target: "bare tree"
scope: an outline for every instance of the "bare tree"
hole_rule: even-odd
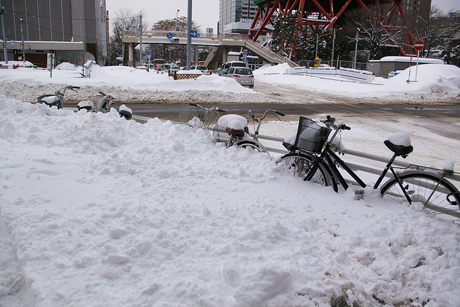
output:
[[[186,63],[186,46],[181,44],[175,44],[171,43],[171,44],[154,45],[150,45],[150,47],[153,51],[153,56],[157,58],[162,58],[169,62],[177,62]],[[187,32],[187,17],[183,16],[172,19],[161,20],[153,24],[151,28],[154,31],[166,31],[171,32],[175,35],[175,32],[180,32],[182,33]],[[196,24],[196,22],[192,20],[192,30],[197,30],[195,31],[200,32],[200,25]]]
[[[116,16],[114,20],[113,27],[113,34],[110,38],[109,47],[109,57],[112,65],[116,63],[116,58],[120,56],[123,51],[123,47],[122,38],[124,33],[134,33],[136,27],[139,23],[139,16],[145,14],[143,10],[142,10],[135,14],[128,8],[121,8],[115,11]],[[148,24],[144,18],[143,20],[142,26],[144,30],[149,28]]]
[[[157,31],[173,31],[186,32],[187,30],[187,17],[183,16],[172,19],[161,20],[152,25],[152,30]],[[195,21],[192,21],[192,29],[198,31],[196,32],[201,32],[199,24],[198,26]]]
[[[433,6],[430,13],[430,17],[427,19],[420,15],[414,15],[412,23],[414,37],[418,40],[424,41],[424,49],[422,50],[420,55],[424,57],[428,57],[432,54],[434,49],[437,49],[441,51],[447,49],[451,41],[456,33],[459,33],[460,22],[460,18],[456,17],[453,17],[452,11],[445,14],[437,7]]]
[[[383,6],[374,6],[369,7],[371,14],[363,14],[362,9],[356,9],[347,14],[347,20],[345,25],[343,28],[343,33],[349,37],[350,41],[355,41],[355,34],[358,28],[359,30],[359,45],[364,49],[368,50],[370,59],[379,59],[385,55],[387,51],[387,47],[392,45],[396,47],[395,43],[401,40],[404,28],[404,26],[399,27],[400,30],[391,32],[386,29],[382,24],[381,18],[385,15]]]

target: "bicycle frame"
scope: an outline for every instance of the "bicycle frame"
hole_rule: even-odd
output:
[[[348,167],[344,161],[333,152],[330,148],[330,143],[328,142],[325,148],[322,152],[320,156],[315,161],[312,167],[304,179],[306,181],[310,181],[317,170],[321,161],[326,161],[327,165],[331,170],[333,176],[332,180],[336,180],[345,188],[343,189],[347,190],[349,186],[335,165],[334,161],[339,164],[342,168],[346,170],[359,185],[364,188],[366,187],[366,184]],[[338,188],[336,182],[334,185],[334,190],[338,193]]]
[[[336,181],[334,184],[334,191],[338,192],[337,180],[341,184],[346,191],[350,187],[336,166],[336,163],[340,165],[363,189],[367,186],[359,177],[353,170],[351,170],[343,160],[331,150],[331,142],[337,135],[340,129],[336,129],[336,131],[329,142],[327,142],[320,156],[315,161],[310,171],[309,171],[304,179],[306,181],[310,181],[317,170],[321,161],[325,161],[325,162],[330,169],[332,173],[332,179]],[[394,154],[380,175],[374,186],[374,189],[377,189],[388,172],[388,170],[391,170],[393,176],[397,182],[410,204],[412,203],[410,197],[405,190],[397,173],[393,169],[392,165],[396,157],[396,154]]]

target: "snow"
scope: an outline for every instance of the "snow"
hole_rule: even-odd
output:
[[[410,137],[407,133],[403,132],[396,132],[388,137],[388,140],[395,145],[402,146],[407,146],[405,147],[411,146],[411,141]]]
[[[34,101],[39,94],[53,93],[66,85],[80,86],[78,93],[70,93],[66,99],[76,103],[96,94],[100,91],[114,93],[121,101],[135,103],[173,103],[195,101],[214,103],[245,102],[274,102],[270,97],[241,86],[232,78],[223,78],[215,74],[201,76],[195,79],[175,80],[166,73],[136,69],[131,67],[115,66],[101,67],[92,64],[91,78],[81,78],[82,71],[81,67],[74,70],[53,70],[52,78],[47,70],[20,67],[16,69],[0,69],[0,94],[23,101]],[[439,102],[458,102],[460,95],[460,68],[452,65],[430,64],[419,65],[415,83],[415,67],[409,68],[390,79],[376,77],[374,82],[357,83],[349,79],[343,78],[308,76],[283,75],[290,67],[286,64],[272,66],[266,66],[254,71],[255,81],[271,84],[275,88],[279,84],[297,89],[303,89],[322,94],[334,95],[338,100],[345,98],[350,100],[367,98],[367,102],[380,104],[391,103],[402,103],[433,104]],[[291,103],[306,103],[302,99]],[[352,101],[349,103],[359,103],[360,101]]]
[[[204,130],[154,118],[142,123],[121,118],[115,109],[105,114],[54,108],[22,101],[17,97],[35,97],[67,84],[96,89],[100,87],[124,100],[132,92],[157,90],[178,97],[185,91],[202,91],[210,96],[226,94],[261,95],[217,76],[203,76],[195,80],[174,81],[161,74],[153,74],[124,67],[99,68],[110,77],[83,79],[71,70],[57,70],[50,79],[45,71],[22,68],[0,70],[0,173],[2,185],[0,195],[0,306],[224,306],[228,307],[265,306],[328,306],[346,296],[349,303],[361,306],[391,305],[408,306],[460,306],[460,226],[458,221],[432,215],[416,206],[404,207],[380,198],[377,191],[366,188],[363,200],[354,200],[354,189],[333,193],[331,189],[293,177],[276,167],[273,156],[239,148],[226,148],[221,144],[214,144]],[[419,152],[427,163],[438,164],[441,156],[458,162],[460,141],[437,136],[424,127],[414,127],[412,122],[388,121],[362,118],[350,125],[352,130],[342,134],[347,146],[368,146],[371,152],[377,151],[391,129],[421,131],[425,139],[413,138],[414,148],[427,148]],[[459,72],[449,66],[439,73],[419,66],[420,83],[435,85],[458,82]],[[261,133],[289,135],[297,130],[297,122],[269,122],[262,125]],[[269,69],[265,68],[255,75],[269,83]],[[338,87],[332,80],[321,80],[327,85],[312,84],[315,88]],[[357,96],[361,95],[360,84],[347,83],[350,93],[354,87]],[[293,77],[278,74],[276,82],[288,82]],[[401,94],[393,78],[392,94]],[[434,148],[437,155],[431,157],[427,152]]]
[[[387,56],[380,59],[380,62],[401,62],[408,63],[413,62],[411,63],[416,63],[417,59],[417,57],[413,57],[393,56]],[[420,63],[431,64],[444,64],[443,60],[439,59],[427,58],[423,58],[423,57],[418,59],[419,64]]]
[[[244,130],[245,127],[247,127],[247,119],[239,115],[233,114],[227,114],[222,116],[218,119],[217,125],[221,127],[226,128],[237,130]]]
[[[294,88],[305,88],[322,93],[334,94],[338,97],[369,98],[374,99],[376,103],[385,103],[385,101],[411,103],[427,103],[457,101],[460,93],[460,68],[454,65],[434,64],[426,64],[418,66],[417,79],[415,83],[415,74],[416,67],[408,68],[397,75],[389,79],[385,79],[380,77],[376,77],[374,82],[369,83],[365,82],[360,83],[352,82],[348,79],[327,77],[328,79],[311,76],[284,75],[280,78],[281,74],[289,68],[287,64],[282,64],[274,68],[267,66],[261,68],[254,72],[256,82],[260,81],[276,85],[281,84],[290,86]],[[410,80],[414,82],[407,82],[410,74]]]

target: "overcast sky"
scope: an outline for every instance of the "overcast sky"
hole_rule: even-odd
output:
[[[144,10],[145,14],[143,18],[150,25],[161,20],[169,19],[173,19],[177,16],[187,16],[188,0],[106,0],[106,5],[111,19],[115,18],[117,10],[122,9],[129,9],[136,15],[140,10]],[[219,0],[192,0],[192,19],[200,26],[203,33],[208,27],[214,29],[214,34],[217,34],[217,24],[219,17]],[[460,10],[460,0],[432,0],[432,4],[437,6],[446,12],[452,9]]]
[[[106,0],[106,6],[109,11],[109,18],[114,19],[118,9],[129,9],[135,14],[136,14],[143,9],[145,13],[142,20],[146,20],[150,26],[151,25],[161,20],[169,19],[173,19],[177,16],[187,16],[188,0]],[[208,27],[214,28],[214,34],[217,34],[217,24],[219,17],[219,0],[192,0],[192,19],[200,26],[203,33]]]
[[[452,9],[456,10],[460,10],[460,1],[458,0],[432,0],[432,6],[434,5],[438,7],[444,11],[445,13],[451,10]]]

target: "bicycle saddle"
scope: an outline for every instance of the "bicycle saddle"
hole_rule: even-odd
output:
[[[244,117],[237,115],[233,114],[229,114],[223,116],[219,118],[217,125],[220,127],[225,128],[226,132],[230,135],[244,136],[247,129],[247,121]]]
[[[386,140],[385,139],[384,143],[386,146],[398,156],[401,156],[406,155],[412,152],[413,150],[413,146],[411,145],[406,146],[404,145],[396,145],[391,142],[392,141]]]

